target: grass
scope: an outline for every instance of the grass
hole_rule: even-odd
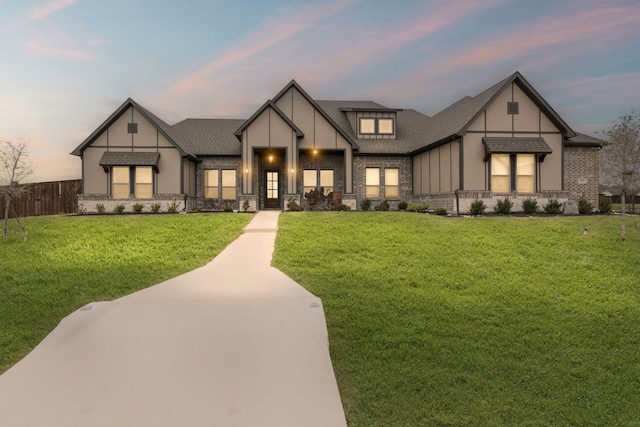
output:
[[[323,299],[328,324],[331,354],[349,426],[542,425],[639,425],[640,415],[640,262],[640,232],[629,231],[626,243],[619,240],[619,217],[606,216],[534,218],[449,218],[403,213],[304,213],[285,213],[281,215],[273,264]],[[583,226],[588,225],[588,238],[583,239]]]
[[[24,243],[13,219],[11,233],[7,239],[0,239],[0,374],[22,358],[36,345],[67,315],[90,302],[115,299],[204,265],[242,233],[241,229],[252,219],[250,215],[127,215],[119,216],[40,217],[23,219],[30,235],[28,241]]]

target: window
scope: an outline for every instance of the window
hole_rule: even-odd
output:
[[[236,170],[222,170],[222,198],[225,200],[236,200]]]
[[[114,166],[112,169],[112,197],[116,199],[125,199],[129,198],[130,192],[130,168],[127,166]]]
[[[510,154],[492,154],[491,159],[491,190],[494,192],[500,192],[505,193],[510,191]]]
[[[384,170],[385,178],[385,198],[399,198],[399,168],[388,168]]]
[[[519,193],[535,193],[535,168],[536,162],[534,154],[492,154],[491,159],[491,191],[505,193],[516,190]]]
[[[317,187],[317,170],[303,170],[303,194],[306,194],[313,190]]]
[[[204,192],[205,190],[204,198],[211,198],[218,199],[218,180],[219,170],[205,170],[205,185]]]
[[[371,118],[360,118],[360,133],[363,134],[374,134],[376,133],[375,126],[375,119]]]
[[[394,126],[393,119],[389,118],[383,118],[385,119],[380,118],[382,119],[378,119],[378,134],[393,134],[394,132],[393,128]]]
[[[325,196],[334,191],[334,170],[303,170],[303,194],[306,194],[315,189],[319,186],[323,188],[323,194]]]
[[[365,193],[365,197],[370,198],[380,198],[380,168],[366,168],[365,185],[366,186]]]
[[[323,188],[325,196],[334,191],[334,170],[319,170],[320,178],[320,186]]]
[[[390,135],[394,134],[394,118],[360,118],[359,125],[359,133],[363,135],[372,135],[376,134],[383,135]]]
[[[135,197],[139,199],[149,199],[153,197],[153,174],[151,166],[139,166],[135,168]]]
[[[535,193],[535,158],[533,154],[518,154],[516,160],[516,188],[517,192],[528,193]]]

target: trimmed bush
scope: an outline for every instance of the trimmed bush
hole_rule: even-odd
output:
[[[500,214],[507,215],[511,213],[511,208],[513,207],[513,203],[509,198],[508,196],[501,200],[498,200],[496,205],[494,208],[495,213]]]
[[[115,206],[113,211],[117,214],[122,214],[124,212],[125,208],[126,207],[122,204],[119,204]]]
[[[586,198],[583,197],[579,199],[578,204],[579,214],[584,214],[588,215],[593,213],[593,208],[592,204],[587,201]]]
[[[481,215],[483,214],[486,208],[486,206],[482,200],[478,199],[476,199],[471,205],[470,211],[470,215],[476,216]]]
[[[330,210],[335,211],[350,211],[351,209],[351,207],[345,204],[340,203],[333,206],[332,206]]]
[[[105,212],[105,208],[104,204],[98,203],[100,204],[96,204],[96,211],[101,214]]]
[[[438,208],[434,210],[434,214],[436,215],[445,216],[447,215],[447,210],[444,208]]]
[[[143,209],[144,209],[144,205],[140,203],[137,203],[132,206],[132,211],[137,214],[142,213]]]
[[[408,207],[408,206],[407,202],[403,201],[402,201],[400,202],[399,202],[397,207],[399,211],[406,211]]]
[[[233,210],[232,206],[227,205],[226,204],[223,210],[223,211],[228,213],[233,212]]]
[[[407,210],[411,212],[426,213],[429,207],[429,204],[425,202],[417,204],[410,204],[407,209]]]
[[[161,204],[156,202],[157,203],[154,203],[150,206],[151,212],[155,214],[159,212],[161,208]]]
[[[545,213],[549,214],[553,214],[557,215],[562,213],[562,203],[561,203],[556,199],[550,199],[547,204],[543,207]]]
[[[600,197],[599,204],[599,209],[600,213],[605,214],[609,214],[613,212],[613,206],[611,201],[609,197],[603,196],[604,197]]]
[[[369,211],[371,207],[371,200],[367,198],[363,199],[360,206],[362,211]]]
[[[303,207],[298,204],[295,200],[292,200],[287,203],[287,208],[291,211],[295,211],[293,212],[299,211],[303,211]]]
[[[172,203],[169,204],[168,202],[167,207],[167,211],[170,213],[177,213],[179,207],[179,203],[174,199]]]
[[[523,210],[525,214],[532,215],[537,214],[538,210],[537,200],[535,199],[527,198],[529,199],[525,199],[522,203]]]
[[[385,199],[376,205],[374,209],[377,211],[389,211],[390,206],[389,205],[388,201]]]

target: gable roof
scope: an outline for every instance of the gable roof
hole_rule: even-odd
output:
[[[291,80],[273,99],[274,103],[278,101],[289,89],[294,88],[326,119],[332,126],[339,133],[351,144],[353,149],[358,149],[358,145],[352,137],[340,126],[333,119],[318,103],[318,102],[311,98],[306,92],[295,80]]]
[[[170,126],[162,120],[129,97],[123,104],[88,137],[70,154],[81,156],[85,148],[92,143],[110,126],[117,120],[131,107],[136,109],[173,145],[178,149],[182,156],[194,155],[183,148],[178,142]]]
[[[285,122],[290,128],[296,132],[296,136],[300,138],[304,136],[304,133],[288,118],[272,100],[269,100],[260,108],[247,120],[235,131],[235,135],[240,141],[242,138],[242,134],[244,130],[260,116],[263,112],[269,108],[273,109]]]
[[[517,70],[515,73],[484,91],[474,97],[465,97],[433,116],[433,125],[429,130],[425,139],[429,141],[427,145],[420,147],[416,147],[414,153],[423,151],[433,146],[465,134],[467,129],[475,120],[498,96],[501,92],[513,83],[517,84],[520,88],[549,119],[556,126],[564,132],[566,137],[575,137],[576,134]]]

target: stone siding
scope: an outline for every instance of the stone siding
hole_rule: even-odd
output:
[[[564,158],[564,189],[569,192],[569,198],[576,200],[584,197],[597,209],[599,205],[598,193],[599,175],[598,148],[584,147],[565,147]]]
[[[178,212],[184,211],[187,204],[185,194],[155,194],[152,199],[136,199],[132,198],[126,199],[114,199],[109,195],[100,194],[96,195],[90,194],[78,194],[78,206],[82,207],[87,213],[98,213],[97,205],[104,205],[104,213],[112,213],[117,205],[124,205],[124,212],[133,212],[133,206],[136,204],[142,204],[144,207],[142,213],[151,213],[151,205],[158,203],[160,204],[160,212],[168,212],[169,207],[175,204]]]

